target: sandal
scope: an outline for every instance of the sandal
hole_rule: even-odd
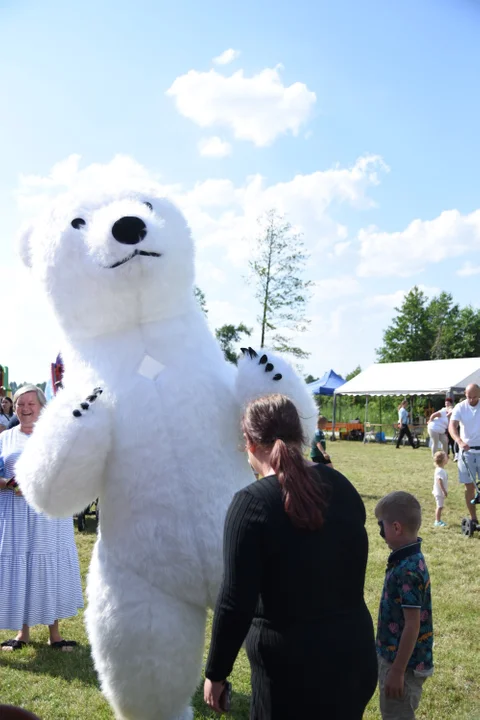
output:
[[[69,652],[73,650],[73,648],[77,646],[77,642],[72,640],[68,640],[61,639],[63,640],[52,643],[49,643],[49,646],[54,649],[66,652]]]
[[[9,639],[1,644],[1,651],[9,651],[20,650],[28,644],[24,641],[19,640],[15,639]]]

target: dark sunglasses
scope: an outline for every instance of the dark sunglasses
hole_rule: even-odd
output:
[[[380,529],[380,535],[384,540],[385,538],[385,533],[384,522],[381,520],[377,522]]]

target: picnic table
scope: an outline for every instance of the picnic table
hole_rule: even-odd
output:
[[[364,424],[356,422],[335,422],[335,431],[338,435],[340,439],[355,440],[359,440],[363,439],[364,433]],[[332,423],[327,423],[326,427],[326,431],[333,431]]]

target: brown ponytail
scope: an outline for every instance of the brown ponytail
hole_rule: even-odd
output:
[[[307,466],[301,450],[304,440],[301,422],[295,406],[289,399],[281,395],[271,395],[251,402],[246,409],[243,421],[243,430],[251,443],[272,448],[269,462],[277,477],[283,492],[285,510],[294,525],[307,530],[319,530],[323,525],[326,506],[326,489]]]

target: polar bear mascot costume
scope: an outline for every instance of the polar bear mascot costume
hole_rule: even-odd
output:
[[[308,433],[313,429],[317,412],[303,382],[282,358],[249,351],[240,359],[238,371],[226,362],[194,297],[194,249],[189,229],[180,211],[151,187],[146,190],[115,187],[66,193],[20,236],[21,257],[43,286],[63,332],[64,387],[46,407],[19,462],[17,479],[28,502],[38,510],[57,517],[74,515],[99,497],[100,527],[88,577],[86,622],[94,660],[103,690],[119,720],[190,720],[194,715],[189,703],[201,676],[207,608],[214,606],[222,575],[222,539],[224,519],[234,493],[255,479],[241,448],[241,408],[252,398],[274,392],[286,394],[295,401]]]

